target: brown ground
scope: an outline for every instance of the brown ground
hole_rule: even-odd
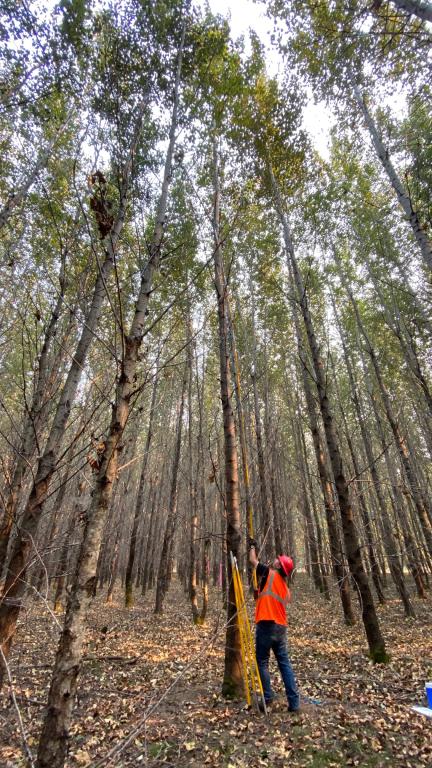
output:
[[[132,612],[123,608],[119,591],[114,606],[106,607],[102,594],[94,603],[89,620],[88,643],[75,714],[68,766],[148,766],[240,768],[308,766],[314,768],[340,766],[424,768],[432,766],[432,720],[410,712],[411,704],[423,703],[424,681],[432,678],[431,600],[416,603],[417,621],[405,619],[398,601],[391,601],[379,614],[392,659],[388,666],[372,666],[366,656],[366,643],[361,627],[346,628],[341,620],[336,598],[331,607],[312,591],[304,577],[298,579],[290,612],[290,644],[292,661],[304,696],[322,701],[321,705],[309,704],[309,711],[302,715],[288,715],[282,695],[268,718],[245,709],[244,702],[226,702],[220,695],[224,658],[224,613],[218,593],[214,590],[208,626],[193,627],[188,604],[179,585],[173,586],[163,618],[152,615],[153,595],[139,601]],[[48,611],[35,606],[24,618],[11,662],[15,690],[31,752],[35,752],[58,631]],[[0,767],[25,766],[16,712],[6,690],[0,703]],[[273,669],[276,689],[281,693],[277,672]]]

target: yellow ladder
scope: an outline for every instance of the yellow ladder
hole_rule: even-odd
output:
[[[244,597],[243,586],[236,557],[230,552],[231,567],[237,611],[237,618],[239,630],[244,684],[246,699],[248,706],[254,705],[257,711],[262,711],[266,714],[267,712],[262,685],[255,654],[254,642]]]

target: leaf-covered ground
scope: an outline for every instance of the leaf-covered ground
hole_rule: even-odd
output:
[[[290,653],[303,697],[321,702],[309,705],[304,715],[288,714],[275,668],[273,676],[280,699],[267,717],[246,709],[243,702],[228,702],[220,696],[224,659],[225,614],[218,591],[212,591],[209,621],[205,627],[193,627],[188,602],[179,585],[172,586],[163,618],[153,615],[153,595],[139,599],[133,611],[123,608],[120,591],[113,606],[104,605],[103,595],[96,599],[89,618],[88,643],[74,719],[69,766],[168,766],[251,767],[311,766],[315,768],[338,766],[425,768],[432,766],[432,720],[410,712],[410,705],[423,703],[424,681],[432,678],[431,602],[416,602],[417,621],[405,619],[398,601],[391,601],[378,612],[392,658],[390,665],[373,667],[366,656],[366,643],[361,627],[347,628],[342,623],[336,597],[331,606],[313,592],[305,578],[298,578],[290,611]],[[58,630],[47,609],[34,606],[23,619],[11,663],[15,692],[31,751],[35,753]],[[16,711],[5,690],[0,707],[0,766],[25,766]]]

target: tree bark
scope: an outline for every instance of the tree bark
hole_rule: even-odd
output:
[[[342,268],[339,269],[341,277],[353,309],[359,330],[363,337],[367,353],[370,358],[388,421],[391,428],[412,496],[422,527],[429,553],[432,554],[432,528],[429,502],[418,482],[408,447],[400,428],[392,407],[389,395],[383,380],[375,351],[370,341],[359,312],[357,304]],[[340,268],[340,261],[336,256],[336,260]]]
[[[48,535],[44,537],[44,548],[41,554],[42,560],[40,567],[36,573],[32,582],[39,593],[42,589],[44,578],[48,579],[48,587],[53,574],[50,573],[51,553],[51,548],[58,532],[66,489],[70,491],[69,484],[69,475],[72,467],[69,462],[63,475],[62,475],[60,487],[56,495],[53,507],[52,518],[50,522]],[[46,596],[48,599],[48,588]],[[45,559],[42,558],[45,553]]]
[[[428,270],[432,270],[432,245],[419,218],[418,212],[414,209],[410,195],[398,175],[390,159],[388,151],[384,145],[378,129],[366,105],[365,100],[356,81],[354,73],[349,70],[349,80],[350,80],[354,97],[362,113],[367,128],[369,132],[375,149],[379,159],[396,194],[399,204],[403,211],[411,227],[413,234],[421,253],[424,262]]]
[[[308,463],[305,437],[302,425],[299,426],[299,439],[301,444],[302,454],[301,458],[304,469],[302,481],[306,498],[308,487],[309,489],[312,510],[309,506],[308,537],[312,541],[311,548],[311,552],[313,557],[316,562],[316,567],[312,561],[312,571],[315,583],[320,592],[324,595],[327,602],[331,599],[327,577],[324,566],[323,547],[319,521],[313,492],[313,488]]]
[[[277,213],[283,227],[287,257],[291,263],[298,302],[302,313],[312,360],[319,403],[339,502],[346,553],[351,573],[361,598],[362,616],[371,658],[376,663],[383,663],[388,661],[384,640],[381,632],[367,575],[364,569],[349,493],[349,489],[345,476],[332,413],[327,393],[327,386],[324,368],[309,309],[305,290],[295,255],[291,235],[283,208],[280,191],[273,173],[269,166]]]
[[[59,277],[60,291],[48,323],[38,362],[36,382],[31,405],[27,408],[22,431],[23,438],[21,447],[17,455],[14,473],[8,491],[5,503],[5,512],[3,522],[0,528],[0,578],[4,570],[10,534],[17,517],[17,512],[23,481],[38,444],[44,411],[44,401],[46,397],[47,380],[49,375],[48,366],[52,340],[56,332],[57,325],[61,310],[66,286],[65,273],[65,260],[63,255]]]
[[[257,349],[254,294],[252,282],[250,280],[251,292],[252,324],[253,329],[252,346],[253,362],[251,370],[251,376],[253,388],[256,442],[260,495],[260,517],[262,530],[261,534],[265,542],[261,549],[262,555],[265,558],[270,556],[271,551],[274,551],[274,535],[269,535],[271,523],[269,508],[266,471],[262,432],[262,428],[257,381],[258,372]]]
[[[77,501],[71,513],[70,519],[67,528],[64,533],[64,538],[62,546],[56,574],[56,587],[54,599],[54,613],[62,613],[64,608],[64,597],[67,580],[67,575],[68,557],[70,549],[71,538],[78,521],[79,509],[79,501]],[[84,486],[82,482],[78,491],[78,499],[83,492]]]
[[[154,381],[150,408],[148,429],[142,464],[139,484],[135,507],[129,550],[125,581],[125,603],[126,607],[133,607],[133,571],[137,539],[138,526],[144,509],[144,498],[146,485],[148,460],[153,433],[153,424],[156,406],[156,400],[158,381],[158,373],[156,370]]]
[[[369,393],[374,413],[380,439],[382,450],[383,450],[389,478],[392,485],[392,494],[389,489],[389,496],[397,519],[399,519],[407,557],[410,570],[416,586],[418,596],[422,599],[426,599],[426,595],[424,579],[422,569],[417,556],[417,547],[412,537],[407,517],[401,505],[400,492],[396,482],[395,471],[392,459],[389,456],[388,447],[386,443],[385,435],[381,417],[379,413],[375,399],[371,390]]]
[[[311,575],[316,588],[320,593],[324,592],[324,586],[321,575],[317,544],[312,514],[309,501],[305,469],[304,470],[305,459],[303,441],[303,435],[299,433],[301,429],[297,422],[294,426],[297,461],[300,469],[301,505],[305,522],[305,535],[308,546],[310,574]]]
[[[141,131],[142,122],[148,99],[147,95],[142,102],[137,121],[128,159],[123,172],[118,213],[110,231],[103,240],[105,258],[99,270],[90,307],[84,322],[83,328],[57,407],[45,450],[38,463],[33,484],[10,560],[6,577],[3,601],[0,606],[0,641],[5,658],[8,657],[21,607],[22,598],[26,588],[26,577],[27,563],[54,471],[69,416],[75,397],[82,371],[102,309],[108,278],[113,268],[117,246],[124,223],[134,155]],[[3,662],[0,666],[0,685],[3,680],[4,668]]]
[[[202,599],[202,604],[201,611],[199,615],[199,624],[204,624],[207,615],[209,594],[208,584],[209,584],[211,540],[207,525],[207,504],[205,480],[204,437],[203,432],[203,411],[204,389],[204,372],[202,387],[200,390],[197,361],[196,357],[197,374],[196,372],[198,406],[199,410],[198,447],[198,456],[199,458],[196,475],[197,481],[200,485],[201,527],[204,537],[204,544],[202,552],[202,575],[201,579]],[[204,359],[203,361],[203,372],[204,370]]]
[[[151,292],[153,276],[159,265],[160,253],[163,236],[177,125],[180,77],[185,31],[184,24],[175,78],[172,116],[161,193],[157,207],[155,227],[149,249],[149,258],[142,272],[141,283],[129,334],[123,336],[124,348],[120,374],[117,382],[110,426],[101,460],[91,504],[89,509],[74,580],[66,611],[65,622],[58,649],[49,693],[48,704],[39,745],[37,763],[38,768],[62,768],[67,754],[67,741],[79,671],[81,666],[86,614],[92,593],[104,524],[117,471],[119,446],[130,411],[130,402],[136,388],[136,376],[139,351],[144,337],[146,313]]]
[[[364,255],[365,260],[369,274],[380,299],[387,321],[389,327],[398,339],[407,366],[423,393],[429,413],[429,420],[432,416],[432,394],[424,372],[421,365],[413,339],[407,328],[396,304],[394,303],[393,314],[388,306],[378,281],[371,266],[369,259]],[[429,424],[428,427],[428,437],[429,441],[432,439]]]
[[[363,492],[360,487],[357,492],[358,504],[364,532],[371,570],[372,579],[374,584],[379,603],[383,604],[386,602],[380,575],[378,560],[376,555],[371,523],[365,497]],[[360,478],[360,470],[345,414],[340,402],[340,408],[343,420],[345,430],[345,437],[351,457],[352,465],[356,478]],[[368,457],[369,468],[376,474],[376,469],[371,449],[369,443],[365,453]],[[378,499],[379,505],[382,509],[381,503],[382,499],[378,477],[372,476],[375,489],[379,489],[380,498]],[[364,443],[364,423],[361,422],[362,437]],[[356,398],[356,393],[352,393],[352,398]]]
[[[245,517],[246,527],[249,537],[255,538],[255,530],[250,482],[248,453],[244,413],[243,408],[241,388],[240,370],[235,333],[229,303],[227,301],[227,307],[228,315],[227,320],[228,338],[230,353],[231,370],[233,378],[239,435],[242,463],[245,498],[246,513]],[[256,575],[255,570],[248,566],[248,573],[249,581],[257,591]]]
[[[155,479],[153,492],[149,500],[149,518],[147,538],[143,559],[144,559],[142,581],[142,589],[141,594],[144,596],[152,581],[151,576],[152,565],[151,554],[152,548],[154,548],[156,520],[159,510],[163,487],[163,475],[159,479],[159,485],[157,485]]]
[[[217,299],[219,340],[220,386],[223,417],[225,472],[226,538],[227,553],[231,552],[238,560],[240,556],[241,524],[236,429],[230,387],[230,358],[228,342],[228,290],[225,277],[220,230],[220,182],[219,157],[216,137],[213,137],[213,178],[214,198],[213,221],[214,251],[214,279]],[[227,620],[224,675],[222,687],[222,694],[227,697],[237,697],[243,693],[243,682],[239,630],[230,558],[226,557],[228,585]]]
[[[155,606],[155,614],[162,614],[163,610],[163,604],[169,585],[171,577],[171,558],[177,512],[178,486],[177,482],[181,448],[184,406],[188,377],[189,365],[186,359],[183,375],[181,393],[178,405],[175,446],[171,476],[171,485],[168,511],[158,571]]]
[[[293,315],[296,332],[303,386],[314,448],[323,498],[327,524],[333,573],[338,586],[345,623],[349,626],[355,625],[355,614],[352,606],[349,582],[344,570],[344,555],[339,534],[337,520],[337,510],[335,504],[332,485],[332,479],[327,464],[324,448],[322,444],[316,412],[314,399],[310,382],[312,375],[309,369],[308,358],[304,349],[297,314],[297,307],[293,305]]]
[[[402,564],[398,552],[398,547],[392,529],[392,525],[386,503],[381,489],[381,485],[371,444],[366,428],[366,423],[356,391],[354,389],[352,396],[356,406],[358,422],[359,422],[369,468],[372,477],[373,485],[381,514],[380,521],[382,526],[384,545],[390,572],[398,593],[403,603],[406,616],[415,618],[415,612],[404,581]],[[380,600],[380,595],[378,589],[380,582],[378,578],[378,566],[375,556],[371,531],[367,510],[360,506],[371,562],[373,580]],[[354,464],[354,471],[358,477],[359,472],[349,433],[347,433],[347,439]],[[353,379],[351,370],[350,379]],[[361,503],[362,493],[359,498]]]

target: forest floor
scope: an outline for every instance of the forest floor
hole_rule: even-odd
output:
[[[302,695],[320,702],[301,715],[288,714],[275,667],[271,672],[280,698],[267,717],[246,709],[244,701],[227,702],[220,694],[224,663],[225,614],[219,592],[213,589],[207,626],[193,627],[188,601],[179,585],[174,583],[166,603],[164,616],[153,615],[154,594],[139,599],[133,611],[123,608],[120,590],[113,605],[106,607],[102,593],[94,602],[89,618],[86,653],[75,712],[68,766],[174,767],[205,766],[212,768],[283,768],[297,766],[320,768],[340,766],[424,768],[432,766],[432,720],[412,712],[409,706],[424,703],[424,681],[432,678],[431,601],[415,601],[417,620],[405,619],[399,601],[391,600],[378,612],[392,661],[386,666],[372,666],[367,657],[367,647],[361,625],[350,629],[343,625],[336,596],[330,605],[314,592],[304,576],[296,580],[290,612],[290,653]],[[11,663],[15,692],[30,750],[35,754],[58,630],[50,612],[34,605],[23,618]],[[6,689],[0,702],[0,766],[9,768],[25,766],[16,710]]]

